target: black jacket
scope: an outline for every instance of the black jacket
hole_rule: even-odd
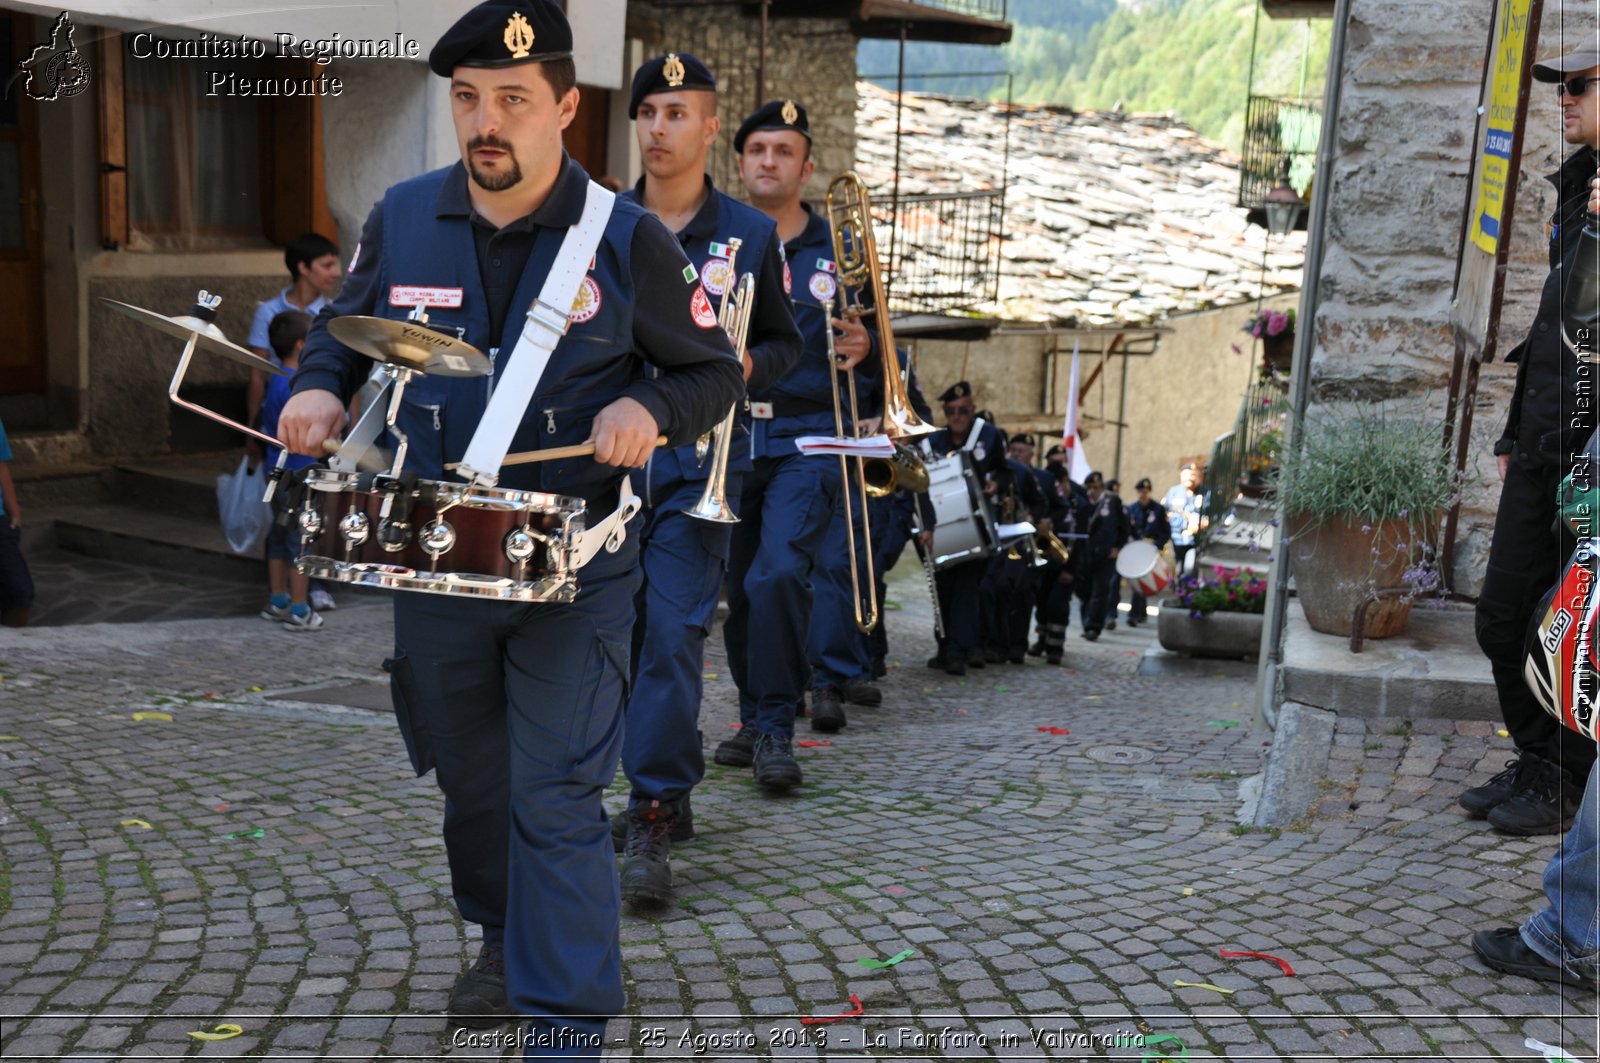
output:
[[[1580,363],[1562,342],[1561,312],[1565,281],[1576,262],[1590,180],[1596,174],[1597,154],[1585,147],[1571,154],[1559,171],[1546,178],[1558,189],[1558,207],[1552,219],[1553,229],[1549,245],[1550,273],[1544,286],[1537,315],[1526,339],[1509,353],[1506,360],[1519,364],[1516,386],[1504,430],[1494,447],[1494,454],[1510,454],[1519,465],[1529,469],[1569,462],[1569,455],[1579,450],[1595,428],[1593,399],[1594,369],[1580,373]],[[1578,385],[1580,377],[1586,390],[1580,395]]]

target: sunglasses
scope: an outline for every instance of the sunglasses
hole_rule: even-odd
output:
[[[1558,100],[1563,93],[1574,98],[1579,98],[1584,96],[1590,85],[1600,80],[1600,76],[1580,75],[1557,83]]]

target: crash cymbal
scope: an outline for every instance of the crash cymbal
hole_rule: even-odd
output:
[[[419,371],[425,374],[450,377],[466,377],[486,375],[492,371],[492,364],[488,357],[476,348],[462,340],[415,322],[366,316],[343,316],[329,320],[328,329],[335,338],[352,349],[377,361]]]
[[[245,348],[230,342],[214,323],[191,315],[171,317],[130,304],[102,297],[102,301],[114,309],[144,324],[185,342],[192,336],[197,337],[197,348],[211,353],[221,355],[241,364],[275,375],[289,375],[287,370]]]

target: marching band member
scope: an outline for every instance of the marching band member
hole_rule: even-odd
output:
[[[645,523],[639,538],[643,575],[633,639],[634,683],[627,707],[622,762],[631,787],[628,812],[613,825],[613,840],[624,853],[620,876],[623,901],[636,907],[662,904],[671,898],[670,844],[694,837],[690,793],[706,769],[697,725],[702,694],[704,642],[713,624],[725,572],[732,526],[689,516],[703,494],[713,463],[708,452],[690,444],[654,453],[644,475]],[[765,389],[791,368],[802,348],[784,281],[783,251],[771,218],[715,189],[705,170],[706,157],[720,130],[715,77],[696,56],[676,52],[647,61],[634,75],[630,105],[645,174],[625,198],[639,203],[673,229],[710,299],[731,298],[740,272],[757,277],[756,302],[748,334],[745,367],[748,387]],[[740,411],[724,484],[729,504],[737,513],[740,483],[751,464],[747,413]]]
[[[999,564],[995,574],[996,593],[994,627],[998,637],[995,646],[1002,658],[1014,664],[1023,664],[1028,647],[1029,621],[1037,596],[1038,570],[1034,563],[1037,552],[1024,542],[1018,549],[998,551]],[[1018,434],[1009,441],[1007,449],[1013,484],[1009,509],[1014,521],[1030,521],[1038,531],[1048,533],[1051,527],[1048,502],[1028,461],[1034,451],[1033,438],[1026,434]]]
[[[939,396],[947,426],[926,437],[927,451],[936,459],[963,450],[969,452],[986,494],[993,496],[997,491],[1010,489],[1012,474],[1006,458],[1004,440],[996,426],[975,419],[976,406],[970,384],[961,380]],[[938,571],[936,582],[945,631],[937,654],[927,662],[930,668],[940,668],[952,675],[965,675],[970,662],[981,667],[979,597],[985,566],[980,559],[970,559]],[[918,499],[921,516],[918,543],[923,552],[932,549],[934,516],[925,494]]]
[[[527,1017],[526,1056],[600,1056],[607,1017],[623,1010],[617,879],[602,798],[618,761],[638,573],[638,546],[630,534],[584,566],[574,602],[501,603],[445,594],[396,593],[392,677],[397,715],[415,770],[435,769],[445,799],[443,827],[455,902],[463,919],[483,928],[482,949],[450,995],[450,1013],[461,1025],[496,1026],[513,1014]],[[369,215],[342,291],[313,327],[280,428],[293,451],[315,455],[343,424],[345,406],[372,363],[336,341],[325,326],[333,315],[405,317],[417,292],[436,293],[434,323],[464,328],[464,339],[497,360],[494,378],[422,376],[409,384],[398,422],[409,438],[408,471],[442,481],[444,463],[462,458],[490,400],[488,382],[500,381],[569,227],[578,223],[592,190],[586,174],[563,152],[562,135],[579,107],[570,25],[556,0],[485,0],[458,19],[429,54],[429,67],[447,80],[461,162],[392,186]],[[636,203],[614,203],[563,335],[556,344],[511,445],[514,451],[593,442],[594,457],[506,467],[501,484],[583,498],[595,525],[603,515],[628,513],[625,469],[643,467],[662,433],[672,446],[688,442],[717,423],[743,391],[739,363],[675,237]]]
[[[1125,509],[1118,496],[1108,491],[1102,474],[1097,471],[1089,474],[1084,484],[1088,497],[1088,517],[1081,546],[1083,561],[1077,582],[1079,595],[1086,598],[1081,636],[1091,641],[1097,640],[1106,625],[1110,593],[1108,573],[1129,537],[1128,521]]]
[[[769,388],[751,388],[753,469],[744,477],[739,524],[734,527],[729,567],[729,613],[724,630],[730,670],[740,693],[741,732],[718,746],[714,759],[724,765],[753,765],[754,782],[763,792],[783,793],[803,783],[802,772],[792,750],[795,721],[806,680],[813,563],[827,533],[842,486],[836,457],[800,454],[797,437],[835,434],[830,374],[861,366],[870,375],[873,337],[859,321],[833,318],[832,309],[837,285],[832,236],[828,222],[801,201],[801,192],[814,169],[807,112],[793,100],[773,100],[746,117],[733,141],[749,202],[776,222],[803,342],[803,355],[794,368]],[[824,704],[811,720],[814,730],[836,731],[845,724],[842,706]],[[828,364],[826,329],[836,331],[837,364]]]

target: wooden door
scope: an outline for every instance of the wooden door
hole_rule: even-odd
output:
[[[18,80],[0,99],[0,307],[6,308],[6,341],[0,344],[0,396],[45,392],[47,369],[43,312],[43,256],[41,226],[42,214],[37,125],[41,106],[70,106],[66,99],[43,104],[28,97]],[[0,62],[7,71],[16,71],[18,62],[31,52],[38,21],[17,13],[0,10]]]

